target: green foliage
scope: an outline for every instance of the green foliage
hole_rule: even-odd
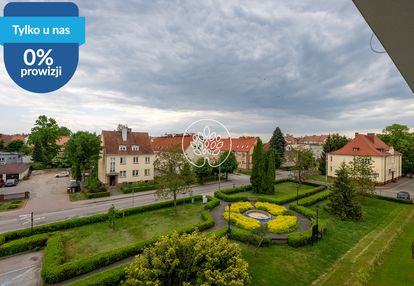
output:
[[[52,160],[51,165],[56,168],[66,168],[70,167],[70,163],[65,155],[66,154],[57,154]]]
[[[251,175],[250,180],[252,187],[252,191],[256,193],[262,193],[265,189],[265,172],[266,168],[265,164],[263,144],[260,138],[258,138],[257,143],[253,150],[252,159],[253,166]]]
[[[220,166],[220,171],[226,175],[226,181],[228,178],[228,174],[231,173],[232,173],[237,169],[238,165],[236,157],[233,151],[225,151],[221,153],[220,158],[220,163],[223,162]]]
[[[161,174],[158,179],[159,189],[155,193],[157,197],[162,198],[173,198],[174,206],[174,212],[177,212],[176,206],[177,196],[179,194],[184,194],[192,192],[190,185],[191,179],[190,181],[188,170],[188,163],[184,156],[179,147],[174,147],[166,152],[161,152],[156,160],[154,164],[154,168]]]
[[[205,204],[204,208],[207,210],[210,210],[220,205],[220,200],[217,199],[213,197],[209,196],[207,196],[208,200],[209,201]]]
[[[28,142],[34,146],[33,151],[32,157],[34,161],[42,163],[44,167],[50,166],[53,158],[57,155],[59,151],[59,147],[56,142],[60,136],[59,127],[55,120],[44,115],[38,117],[35,123],[35,127],[32,127]]]
[[[265,176],[264,180],[263,193],[269,194],[273,194],[275,190],[274,186],[276,170],[275,167],[275,156],[279,156],[276,154],[274,150],[270,149],[265,154]]]
[[[192,166],[188,161],[184,160],[182,163],[181,169],[180,170],[180,174],[182,177],[186,185],[189,186],[195,183],[196,179],[194,171]]]
[[[275,156],[275,162],[275,167],[278,168],[280,167],[281,159],[283,159],[285,150],[286,142],[284,138],[284,136],[279,127],[276,127],[271,138],[269,142],[271,149],[275,151],[278,156]],[[279,161],[276,160],[279,157]]]
[[[203,184],[206,177],[210,176],[212,173],[213,169],[204,158],[199,158],[196,162],[197,167],[194,167],[194,172],[197,178],[197,182],[200,184]],[[198,167],[201,166],[203,167]]]
[[[356,190],[357,194],[362,195],[373,195],[375,191],[375,178],[379,175],[375,173],[372,157],[368,156],[355,156],[349,164],[350,175],[352,179],[353,184]]]
[[[59,129],[59,135],[62,136],[71,136],[72,134],[71,130],[68,128],[64,126],[60,126]]]
[[[90,133],[85,131],[79,131],[72,135],[70,139],[66,144],[65,149],[65,155],[72,166],[73,177],[79,178],[79,171],[82,176],[87,170],[91,170],[96,164],[100,156],[101,148],[102,150],[100,137],[95,134]]]
[[[306,230],[305,231],[292,233],[288,235],[288,245],[294,247],[298,247],[308,245],[312,243],[312,228],[316,223],[316,221],[313,221],[310,228]],[[319,227],[318,225],[319,232],[324,233],[326,232],[326,228],[325,224],[323,220],[319,219]]]
[[[121,281],[125,279],[125,265],[121,265],[121,266],[116,267],[106,271],[100,272],[96,274],[86,277],[88,278],[78,280],[67,285],[70,286],[97,286],[95,285],[104,286],[109,286],[118,285],[122,282]]]
[[[310,219],[316,217],[316,212],[311,209],[304,206],[299,205],[295,204],[290,204],[288,208],[297,212]]]
[[[332,213],[338,217],[343,220],[348,219],[356,220],[360,220],[362,216],[362,212],[360,206],[356,200],[356,191],[354,185],[350,176],[350,172],[348,167],[343,162],[341,166],[336,172],[336,178],[332,188],[333,193],[330,199],[329,209]]]
[[[336,133],[337,134],[329,134],[327,138],[323,145],[323,149],[321,155],[319,159],[319,170],[320,174],[325,175],[326,175],[326,157],[328,153],[341,149],[344,146],[349,142],[349,140],[346,136],[342,136]]]
[[[5,148],[5,150],[9,152],[21,152],[23,148],[24,144],[24,142],[20,140],[12,140]]]
[[[413,200],[411,199],[403,199],[392,197],[382,196],[375,194],[371,195],[368,196],[373,197],[374,197],[378,199],[394,202],[398,203],[407,204],[413,204]]]
[[[317,193],[317,194],[309,196],[301,200],[299,204],[302,206],[309,206],[314,204],[320,201],[322,201],[326,199],[332,195],[332,191],[328,190]]]
[[[40,235],[36,235],[12,241],[2,244],[0,242],[0,257],[14,254],[26,251],[38,249],[45,246],[48,239],[49,234],[38,234]]]
[[[109,208],[107,213],[108,223],[110,228],[115,229],[115,222],[118,217],[118,213],[114,205],[112,204],[110,208]]]
[[[89,193],[85,193],[87,199],[100,198],[104,197],[108,197],[112,194],[111,193],[110,191],[99,191],[101,192]]]
[[[147,182],[149,183],[142,182],[144,183],[136,183],[121,185],[122,186],[120,188],[123,193],[143,192],[142,191],[154,190],[158,188],[158,184],[157,184],[153,182]]]
[[[145,249],[142,255],[136,257],[134,262],[126,269],[126,278],[123,285],[236,285],[248,285],[250,278],[248,272],[248,266],[241,256],[241,248],[236,244],[228,241],[225,237],[217,238],[213,236],[203,235],[197,233],[181,235],[176,233],[169,237],[162,237],[158,243]]]
[[[5,149],[5,145],[4,140],[0,139],[0,151],[4,151]]]

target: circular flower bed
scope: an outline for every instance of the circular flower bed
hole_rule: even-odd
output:
[[[256,202],[255,206],[257,209],[266,211],[275,216],[281,215],[285,213],[287,209],[285,207],[277,205],[272,203],[264,202]]]
[[[274,219],[268,222],[267,221],[267,225],[269,232],[275,233],[277,234],[290,232],[294,231],[297,227],[298,225],[298,221],[296,216],[287,216],[282,215],[278,216]]]
[[[244,229],[251,230],[255,230],[260,228],[261,227],[261,223],[257,220],[244,216],[242,213],[246,211],[254,208],[254,206],[249,202],[239,202],[232,204],[230,208],[230,222],[236,226]],[[224,211],[223,216],[226,221],[228,221],[229,217],[229,210],[228,206],[226,206]]]

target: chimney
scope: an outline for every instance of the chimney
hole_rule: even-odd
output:
[[[128,127],[124,126],[123,126],[121,131],[122,135],[122,137],[123,141],[127,141],[128,135]]]
[[[374,143],[375,133],[368,133],[367,136],[368,139],[373,143]]]
[[[358,132],[355,132],[355,137],[356,137],[360,134]]]

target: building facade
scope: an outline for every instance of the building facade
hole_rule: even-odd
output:
[[[23,158],[22,154],[15,152],[0,152],[0,165],[11,164],[16,164],[23,163]]]
[[[128,183],[144,181],[152,181],[154,178],[154,164],[155,156],[152,149],[149,135],[145,132],[133,132],[128,128],[123,128],[122,131],[102,131],[101,140],[103,149],[101,158],[98,163],[98,176],[100,181],[105,185],[114,186],[124,183]]]
[[[376,183],[380,185],[386,184],[392,181],[398,180],[402,174],[402,154],[394,150],[393,147],[387,145],[373,133],[369,133],[366,135],[356,133],[354,139],[349,142],[342,148],[336,151],[329,153],[327,157],[327,177],[335,177],[336,172],[340,167],[343,162],[348,163],[352,161],[357,156],[369,156],[373,162],[373,167],[377,175],[376,179]]]
[[[237,160],[238,165],[238,169],[243,170],[251,170],[253,165],[252,160],[253,149],[257,143],[258,137],[246,136],[242,136],[238,138],[232,138],[230,143],[230,139],[226,138],[222,139],[223,141],[223,146],[220,151],[233,151]]]

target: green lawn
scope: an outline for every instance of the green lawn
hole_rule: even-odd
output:
[[[17,209],[21,207],[24,203],[24,201],[22,200],[11,200],[13,201],[8,201],[0,202],[0,212],[3,211],[5,211]]]
[[[172,208],[166,208],[147,212],[121,218],[116,221],[116,229],[112,231],[107,222],[88,225],[61,232],[65,243],[65,255],[66,261],[72,260],[87,256],[135,242],[153,238],[154,236],[183,228],[187,226],[191,226],[202,221],[200,213],[203,209],[202,203],[199,203],[182,205],[178,206],[178,215],[174,216]]]
[[[383,262],[373,274],[373,278],[368,285],[382,286],[395,285],[410,285],[414,284],[414,261],[411,250],[411,245],[414,240],[414,220],[412,219],[404,228],[402,233],[396,239],[391,247],[391,251],[383,257]]]
[[[330,183],[334,183],[334,179],[332,178],[328,178],[326,182],[326,177],[323,175],[317,174],[319,175],[314,175],[309,178],[309,180],[319,181],[322,182],[327,183],[325,182]]]
[[[321,206],[320,216],[326,222],[327,230],[324,239],[314,246],[309,246],[294,248],[287,245],[273,245],[269,247],[260,249],[256,257],[254,256],[255,248],[241,243],[243,255],[249,263],[249,268],[252,278],[252,285],[264,286],[269,285],[281,285],[309,285],[321,275],[326,272],[329,272],[333,264],[365,236],[374,230],[379,229],[390,223],[401,210],[409,212],[412,205],[404,205],[376,199],[367,199],[362,202],[364,217],[362,222],[342,221],[332,216],[322,208],[327,201],[318,204]],[[348,273],[342,273],[338,272],[339,278],[347,277]],[[325,284],[328,285],[339,285],[337,284]],[[316,204],[311,207],[315,208]],[[321,285],[317,283],[314,285]]]
[[[231,196],[238,196],[241,194],[249,196],[258,196],[258,195],[266,197],[277,198],[287,195],[294,194],[296,194],[297,190],[297,184],[292,182],[284,182],[279,184],[275,184],[275,194],[271,195],[259,194],[251,192],[251,191],[233,194],[228,195]],[[299,188],[299,193],[307,191],[316,187],[314,186],[306,185],[302,184],[300,190]]]

